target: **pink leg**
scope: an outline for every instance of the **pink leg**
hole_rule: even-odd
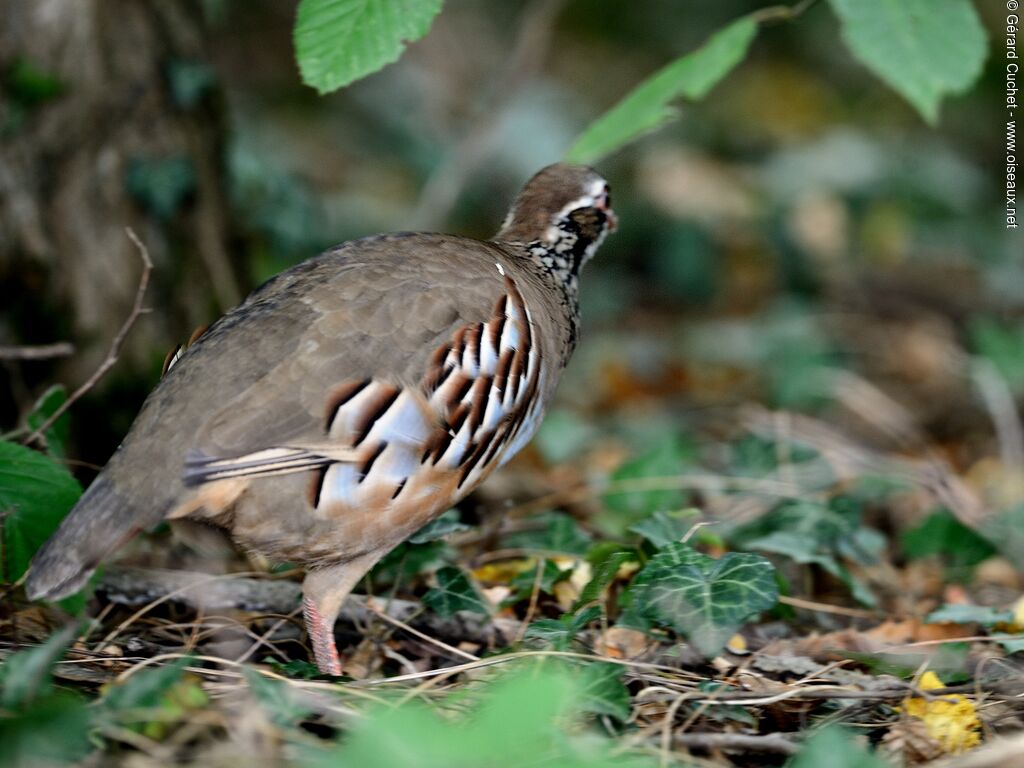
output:
[[[321,615],[312,599],[308,596],[303,599],[303,613],[309,637],[313,647],[314,658],[321,673],[340,676],[342,671],[334,637],[334,621],[327,622]]]
[[[349,561],[308,571],[303,586],[304,595],[303,606],[304,618],[318,668],[323,674],[341,675],[341,666],[334,638],[334,625],[342,604],[354,586],[388,549],[372,552]]]

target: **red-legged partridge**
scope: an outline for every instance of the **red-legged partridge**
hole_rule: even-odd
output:
[[[458,501],[522,448],[535,432],[577,340],[579,272],[615,223],[606,182],[589,168],[553,164],[537,173],[522,190],[499,232],[488,242],[446,235],[406,233],[376,236],[346,243],[277,275],[214,324],[179,356],[147,400],[120,448],[33,562],[27,585],[30,598],[59,598],[79,590],[99,562],[132,535],[165,519],[192,518],[224,527],[243,548],[305,566],[304,613],[317,664],[324,673],[341,673],[332,628],[343,601],[360,578],[387,552]]]

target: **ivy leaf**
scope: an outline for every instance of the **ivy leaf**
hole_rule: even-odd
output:
[[[459,512],[451,508],[436,519],[422,527],[406,540],[413,544],[422,544],[442,539],[450,534],[470,530],[471,526],[462,523],[459,518]]]
[[[629,530],[642,536],[657,548],[661,548],[671,543],[680,541],[692,526],[692,519],[699,514],[699,510],[692,508],[670,512],[658,510],[650,517],[631,526]]]
[[[436,572],[438,586],[430,589],[423,596],[422,601],[425,606],[441,616],[450,616],[459,611],[468,611],[485,614],[490,612],[486,604],[464,572],[458,568],[446,565]]]
[[[778,597],[775,570],[769,561],[758,555],[742,553],[729,553],[716,560],[696,551],[684,544],[672,543],[652,558],[634,581],[632,592],[639,609],[651,619],[684,634],[699,651],[709,657],[715,655],[745,620],[776,605]]]
[[[17,580],[27,570],[30,560],[40,546],[50,537],[81,494],[81,487],[66,469],[47,456],[22,446],[7,442],[0,442],[0,518],[3,528],[2,578],[11,581]]]
[[[558,619],[541,619],[529,624],[523,638],[538,640],[558,651],[564,651],[569,650],[577,634],[585,629],[587,625],[601,617],[601,610],[596,606],[591,606],[576,613],[566,613]]]
[[[623,668],[617,664],[604,662],[588,663],[582,672],[580,682],[581,707],[584,711],[611,716],[625,722],[629,717],[631,710],[631,701],[629,692],[621,679]]]
[[[594,569],[592,577],[580,592],[579,596],[573,609],[577,610],[583,606],[600,599],[603,592],[611,584],[622,565],[627,562],[637,560],[637,553],[630,551],[614,551],[598,563]]]
[[[566,161],[576,163],[592,163],[614,152],[639,136],[661,126],[675,116],[676,110],[669,105],[681,96],[693,100],[700,100],[742,60],[757,32],[757,23],[751,16],[738,19],[713,35],[702,47],[674,61],[645,80],[607,112],[591,124],[576,141],[567,154]]]
[[[297,61],[303,81],[323,94],[336,90],[397,60],[408,43],[419,39],[427,33],[434,18],[441,9],[442,0],[300,0],[294,34]]]
[[[965,92],[980,75],[986,55],[987,45],[984,29],[970,0],[829,0],[842,25],[842,37],[853,54],[879,77],[911,103],[928,123],[933,124],[937,121],[939,104],[943,96]]]
[[[508,547],[543,552],[552,552],[579,555],[585,554],[591,543],[591,536],[580,528],[572,517],[558,512],[548,512],[537,516],[533,519],[543,523],[544,527],[539,530],[530,530],[513,533],[505,538],[505,543]]]
[[[611,475],[611,488],[603,497],[604,504],[612,514],[606,525],[610,534],[617,535],[632,525],[660,511],[679,509],[686,498],[684,492],[671,486],[671,479],[681,474],[692,459],[692,450],[687,444],[675,439],[663,441],[653,450],[625,463]],[[668,482],[659,483],[660,478],[668,478]]]

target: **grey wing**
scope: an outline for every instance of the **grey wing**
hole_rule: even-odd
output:
[[[455,252],[450,259],[464,262],[456,272],[458,284],[445,283],[425,265],[395,257],[361,262],[347,281],[345,272],[308,276],[302,284],[316,286],[274,308],[274,314],[292,309],[304,318],[292,336],[274,343],[287,343],[287,350],[253,382],[227,400],[200,424],[187,457],[184,480],[192,485],[214,480],[300,471],[341,461],[363,461],[382,440],[367,440],[372,428],[388,432],[388,442],[425,443],[437,434],[441,415],[424,400],[423,383],[444,359],[460,329],[482,328],[494,313],[496,303],[505,295],[506,281],[493,264],[479,264],[479,258]],[[227,354],[242,370],[249,364],[237,344],[240,334],[232,333]],[[217,355],[218,341],[214,335],[205,355]],[[480,355],[479,341],[473,354]]]

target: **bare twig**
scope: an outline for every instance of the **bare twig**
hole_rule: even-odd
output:
[[[762,735],[731,733],[681,733],[675,735],[672,740],[674,745],[686,748],[756,752],[769,752],[786,755],[796,754],[799,748],[795,742],[778,733]]]
[[[130,330],[140,315],[148,311],[142,306],[153,265],[146,247],[129,226],[125,232],[136,246],[143,264],[135,299],[130,313],[114,338],[106,356],[100,365],[88,379],[71,394],[65,402],[38,427],[24,439],[25,444],[44,440],[45,432],[78,400],[94,387],[98,382],[117,361],[123,344]]]
[[[213,611],[236,609],[264,613],[289,614],[301,601],[301,586],[293,581],[247,578],[256,574],[228,574],[216,576],[185,571],[107,567],[96,588],[113,603],[142,607],[101,642],[106,645],[130,624],[161,603],[170,602]],[[424,632],[412,632],[416,636],[433,641],[435,637],[489,644],[510,642],[520,628],[519,622],[502,618],[492,619],[463,612],[450,617],[422,613],[421,603],[398,599],[390,600],[383,609],[363,596],[354,595],[343,604],[340,619],[351,624],[365,624],[384,614],[400,626],[413,625]],[[445,647],[458,655],[465,654]]]
[[[52,344],[38,345],[10,346],[0,346],[0,360],[15,360],[26,361],[45,360],[73,355],[75,348],[70,342],[57,342]]]

